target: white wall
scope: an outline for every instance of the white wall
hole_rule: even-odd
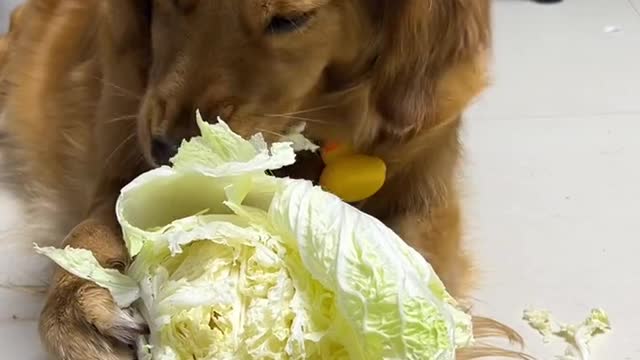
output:
[[[23,0],[0,0],[0,32],[4,32],[7,30],[9,21],[9,16],[11,12],[16,5]]]

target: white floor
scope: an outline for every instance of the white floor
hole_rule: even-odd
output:
[[[640,296],[640,269],[635,260],[640,252],[640,232],[635,224],[640,214],[640,170],[635,166],[640,156],[640,16],[627,0],[568,0],[558,5],[539,5],[521,0],[496,0],[495,84],[469,113],[465,140],[467,147],[467,166],[465,170],[468,208],[468,236],[478,254],[483,281],[477,295],[477,312],[497,318],[517,328],[527,339],[529,352],[542,360],[553,359],[559,348],[547,347],[520,320],[522,310],[529,306],[548,308],[563,320],[579,322],[592,307],[602,307],[610,313],[614,332],[594,342],[594,360],[640,360],[640,316],[634,307]],[[0,348],[15,355],[2,358],[41,359],[33,318],[40,303],[36,296],[0,289]],[[2,195],[0,199],[0,230],[11,228],[14,206]],[[12,273],[5,264],[3,280],[11,280],[22,273],[18,265]],[[2,261],[14,258],[9,251],[3,249]],[[639,9],[640,0],[633,0]]]
[[[4,32],[8,27],[9,20],[7,15],[13,10],[16,5],[22,2],[22,0],[0,0],[0,32]]]

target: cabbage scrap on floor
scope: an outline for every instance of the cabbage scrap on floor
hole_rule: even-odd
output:
[[[550,312],[545,310],[536,310],[530,309],[524,311],[523,318],[528,324],[542,336],[545,343],[550,342],[553,338],[557,338],[561,339],[568,344],[566,351],[561,355],[556,357],[557,360],[591,360],[591,354],[590,343],[594,337],[608,333],[611,329],[608,315],[601,309],[593,309],[588,317],[580,325],[572,325],[561,323],[554,319]]]
[[[269,176],[268,172],[291,164],[296,160],[292,143],[274,143],[269,147],[259,134],[247,141],[233,132],[223,121],[211,126],[197,115],[201,136],[183,143],[171,167],[162,167],[143,174],[122,190],[116,209],[126,244],[133,261],[125,274],[101,268],[90,252],[74,249],[36,248],[66,270],[110,290],[116,301],[122,307],[132,306],[143,315],[151,330],[150,335],[140,339],[139,358],[158,360],[229,359],[455,359],[455,350],[473,343],[471,317],[458,306],[428,263],[385,225],[308,182]]]

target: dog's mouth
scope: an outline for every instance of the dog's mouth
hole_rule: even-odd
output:
[[[271,172],[274,176],[283,178],[302,179],[311,181],[317,186],[321,175],[325,167],[325,164],[318,150],[316,151],[303,150],[296,152],[296,160],[294,164],[275,170]],[[150,159],[152,167],[158,167],[166,165],[171,165],[171,159],[177,154],[179,146],[175,143],[171,144],[157,142],[152,142]]]
[[[325,166],[323,159],[318,152],[306,151],[300,151],[296,153],[296,162],[289,166],[273,171],[273,175],[280,177],[288,177],[294,179],[302,179],[311,181],[316,185],[318,185],[320,177]]]

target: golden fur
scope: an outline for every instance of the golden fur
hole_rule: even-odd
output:
[[[382,191],[357,206],[387,223],[429,260],[455,297],[464,300],[473,286],[472,262],[462,243],[461,210],[455,178],[460,148],[458,136],[463,110],[487,84],[486,64],[490,42],[490,0],[237,0],[233,1],[163,0],[31,0],[15,14],[10,33],[0,40],[0,113],[5,112],[7,140],[17,174],[27,181],[22,186],[35,202],[45,198],[56,205],[55,225],[69,233],[63,243],[92,250],[103,265],[123,269],[128,260],[112,213],[119,189],[134,177],[159,162],[156,147],[164,152],[178,141],[195,133],[193,115],[197,107],[210,119],[222,115],[236,131],[246,136],[259,131],[276,136],[301,120],[307,121],[309,136],[319,141],[338,139],[355,145],[359,150],[379,156],[388,163],[388,179]],[[118,309],[106,291],[60,270],[56,271],[39,327],[44,345],[53,357],[68,360],[93,359],[131,359],[130,343],[144,328],[129,314]],[[292,32],[273,33],[265,32],[274,17],[294,18],[301,15],[310,17]],[[510,330],[485,319],[476,319],[478,336],[509,335]],[[460,353],[459,359],[514,354],[490,348],[477,348]]]

